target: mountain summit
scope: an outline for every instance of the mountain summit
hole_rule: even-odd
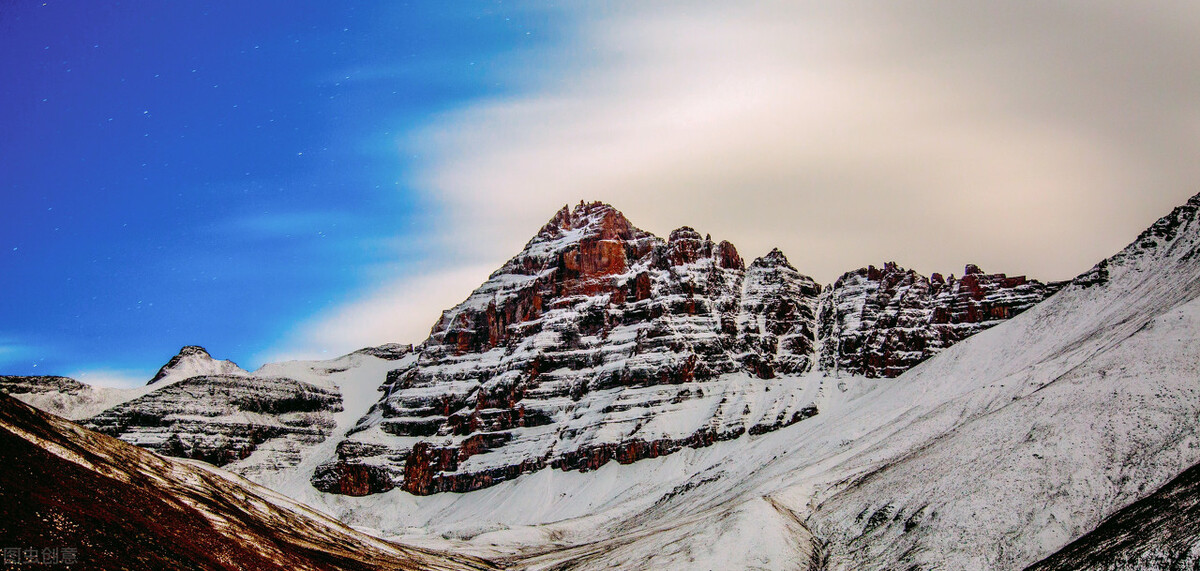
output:
[[[211,357],[207,350],[201,346],[189,345],[181,348],[178,354],[172,357],[146,385],[152,385],[166,380],[170,381],[179,380],[202,375],[222,375],[247,376],[249,373],[228,360],[219,361]]]

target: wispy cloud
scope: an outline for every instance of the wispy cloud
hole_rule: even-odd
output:
[[[397,279],[358,299],[332,309],[299,326],[271,350],[255,358],[259,363],[296,359],[328,359],[362,348],[390,342],[417,343],[423,341],[442,311],[465,299],[474,287],[485,279],[494,268],[483,264],[434,270]]]
[[[1085,4],[964,2],[949,6],[934,2],[767,3],[632,3],[583,16],[576,59],[546,57],[562,67],[523,96],[480,102],[438,120],[411,142],[429,158],[419,185],[446,206],[449,249],[499,261],[513,252],[557,206],[586,198],[611,201],[647,229],[663,234],[684,223],[736,242],[750,258],[781,245],[800,269],[826,281],[859,264],[893,259],[926,270],[953,271],[967,262],[1054,278],[1069,277],[1116,249],[1159,214],[1192,193],[1200,168],[1192,158],[1199,152],[1200,69],[1197,7],[1176,3],[1151,8],[1106,2]]]

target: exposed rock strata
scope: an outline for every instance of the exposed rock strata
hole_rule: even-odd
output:
[[[1025,277],[985,273],[976,266],[968,264],[961,279],[934,274],[930,278],[890,262],[879,268],[872,266],[844,274],[823,295],[820,313],[821,369],[836,374],[852,374],[870,377],[895,377],[942,350],[976,333],[1006,320],[1031,307],[1060,288],[1062,283],[1045,284]]]
[[[299,463],[301,449],[322,441],[329,436],[334,425],[332,414],[342,409],[341,398],[337,391],[290,379],[212,375],[188,378],[109,409],[85,421],[87,427],[168,456],[201,459],[219,466],[247,458],[263,445],[269,443],[272,459],[258,469],[277,470]]]

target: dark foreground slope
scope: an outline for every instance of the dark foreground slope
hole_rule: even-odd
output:
[[[1190,570],[1200,568],[1200,464],[1190,468],[1148,497],[1134,503],[1110,517],[1093,531],[1073,542],[1055,554],[1028,568],[1028,571],[1091,570]]]
[[[165,459],[128,444],[39,411],[8,396],[0,395],[0,542],[3,546],[60,550],[53,556],[60,559],[70,551],[78,563],[70,568],[97,569],[344,569],[488,569],[483,561],[395,545],[355,531],[327,517],[266,490],[197,465]]]

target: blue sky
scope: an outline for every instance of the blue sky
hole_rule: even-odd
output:
[[[374,281],[428,266],[430,250],[399,245],[421,242],[439,205],[410,190],[412,154],[401,151],[401,138],[437,114],[471,99],[501,95],[510,87],[494,69],[498,59],[532,48],[555,32],[543,14],[509,9],[499,2],[360,3],[292,2],[13,2],[0,7],[0,126],[0,188],[5,198],[0,236],[3,303],[0,307],[0,370],[11,374],[66,373],[86,369],[151,371],[185,343],[207,344],[215,353],[250,365],[293,324]]]
[[[733,242],[747,261],[780,246],[798,269],[828,284],[844,271],[892,260],[923,272],[961,273],[964,264],[1045,279],[1069,279],[1122,247],[1159,216],[1200,189],[1200,4],[1162,1],[1136,5],[1113,0],[1016,4],[986,1],[735,2],[721,0],[578,2],[15,2],[0,5],[0,152],[0,374],[69,374],[94,382],[141,384],[182,345],[195,343],[251,369],[271,359],[336,356],[367,345],[421,341],[441,311],[462,300],[564,204],[608,200],[644,229],[663,236],[682,224]]]

